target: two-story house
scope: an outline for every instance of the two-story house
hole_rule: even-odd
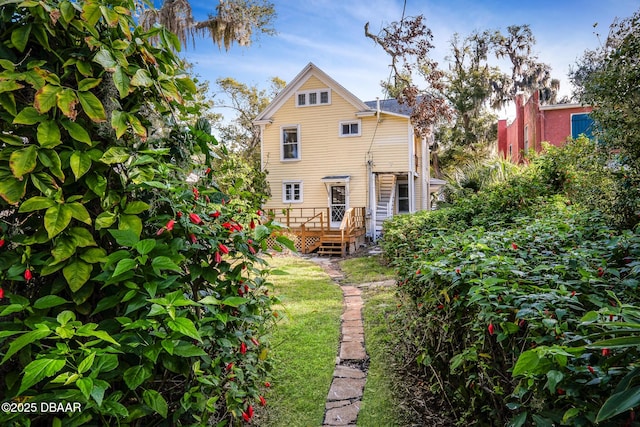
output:
[[[272,196],[264,207],[265,211],[287,225],[295,235],[298,249],[305,253],[318,249],[322,252],[343,254],[356,248],[368,238],[375,240],[380,233],[382,221],[389,216],[428,208],[429,200],[428,194],[436,191],[443,182],[439,180],[429,181],[428,141],[415,135],[407,109],[393,100],[363,102],[315,65],[310,62],[274,99],[271,103],[253,122],[260,126],[262,168],[268,171],[267,177]]]

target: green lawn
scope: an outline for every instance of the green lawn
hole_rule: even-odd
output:
[[[320,267],[313,263],[296,257],[279,257],[268,260],[271,265],[288,273],[287,275],[275,275],[271,277],[275,285],[274,293],[283,298],[283,304],[275,308],[284,314],[272,337],[272,355],[275,365],[271,381],[272,387],[266,392],[267,412],[260,417],[259,426],[320,426],[323,420],[325,403],[335,366],[340,334],[340,316],[342,312],[342,293],[340,288],[330,280]]]

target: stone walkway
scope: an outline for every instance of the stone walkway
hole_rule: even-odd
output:
[[[332,382],[327,396],[323,426],[355,426],[359,412],[365,386],[369,359],[366,352],[362,314],[363,304],[360,288],[364,286],[393,284],[394,281],[355,285],[343,284],[344,276],[335,263],[327,258],[314,258],[309,259],[320,265],[331,278],[335,282],[340,285],[343,293],[344,309],[341,319],[341,340]]]

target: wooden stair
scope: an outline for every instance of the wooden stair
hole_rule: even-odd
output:
[[[346,253],[346,247],[348,244],[348,242],[343,242],[341,234],[339,231],[331,232],[332,231],[324,233],[321,237],[318,249],[318,255],[339,256],[345,257]]]

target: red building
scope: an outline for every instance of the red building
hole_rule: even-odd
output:
[[[541,105],[537,90],[525,103],[525,95],[521,94],[516,96],[516,118],[509,124],[506,119],[498,120],[498,152],[506,158],[511,158],[514,163],[522,162],[523,156],[531,150],[539,153],[542,149],[542,142],[546,141],[555,146],[562,146],[569,137],[577,138],[581,133],[591,138],[593,122],[589,114],[593,108],[577,104],[563,104]]]

